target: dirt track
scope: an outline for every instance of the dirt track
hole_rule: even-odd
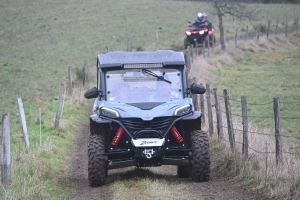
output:
[[[147,177],[148,177],[165,181],[178,181],[185,185],[184,191],[188,190],[189,195],[188,199],[224,199],[228,200],[237,199],[266,199],[270,199],[246,189],[238,186],[238,183],[232,178],[226,172],[222,167],[212,167],[211,172],[211,178],[210,182],[200,183],[193,182],[189,179],[179,179],[176,175],[176,166],[164,166],[160,167],[147,169],[145,170],[151,170],[151,173],[147,173]],[[122,174],[127,174],[133,172],[136,168],[127,168],[109,171],[106,185],[101,187],[92,188],[88,185],[87,172],[87,140],[89,136],[89,126],[87,121],[82,128],[82,132],[81,132],[77,142],[77,148],[74,152],[72,165],[69,180],[74,188],[74,193],[70,199],[75,199],[79,200],[84,199],[88,200],[99,199],[140,199],[140,197],[136,197],[133,195],[129,198],[124,196],[119,190],[117,195],[113,185],[116,181],[127,181]],[[169,199],[187,199],[182,196],[179,195],[169,196]],[[134,194],[135,188],[129,188],[122,192]],[[133,173],[131,177],[133,182],[134,176],[139,176],[143,178],[143,173]],[[154,198],[158,200],[162,198]],[[147,199],[154,199],[153,197]]]

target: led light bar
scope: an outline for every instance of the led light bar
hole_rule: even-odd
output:
[[[124,64],[124,68],[126,69],[139,68],[162,68],[163,66],[163,64],[161,63],[136,63],[134,64]]]

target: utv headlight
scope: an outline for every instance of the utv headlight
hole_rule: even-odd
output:
[[[191,35],[191,32],[190,31],[186,31],[187,36],[188,35]]]
[[[200,35],[204,34],[204,30],[201,30],[199,33]]]
[[[106,107],[102,107],[100,110],[100,115],[102,115],[107,117],[116,118],[114,117],[119,117],[119,113],[116,111],[112,109]]]
[[[179,116],[189,113],[191,111],[192,107],[190,104],[186,104],[188,105],[185,105],[176,109],[174,113],[175,116]]]

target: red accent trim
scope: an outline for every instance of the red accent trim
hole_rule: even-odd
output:
[[[121,139],[124,134],[124,129],[121,127],[120,126],[116,133],[111,144],[114,146],[117,146]]]
[[[171,129],[171,132],[173,136],[174,136],[178,143],[184,142],[183,141],[183,139],[181,135],[178,130],[177,130],[175,126],[174,125]]]

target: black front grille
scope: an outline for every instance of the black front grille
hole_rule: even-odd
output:
[[[162,138],[161,133],[157,131],[151,130],[144,130],[146,131],[142,130],[144,131],[137,132],[136,137],[135,139],[140,138]]]
[[[174,118],[172,117],[167,118],[159,117],[160,118],[155,118],[153,119],[151,124],[151,128],[155,130],[161,130],[164,134],[170,126],[171,124],[174,120]]]
[[[136,131],[143,130],[145,129],[144,121],[142,119],[138,118],[129,118],[125,119],[122,119],[120,120],[121,122],[127,130],[128,131],[132,134],[132,133]]]
[[[133,136],[140,131],[150,130],[154,130],[158,133],[159,133],[162,138],[166,133],[166,132],[169,128],[175,119],[174,117],[158,117],[156,118],[155,118],[151,121],[143,121],[142,119],[138,118],[131,118],[121,119],[120,121],[130,134]],[[154,137],[153,133],[152,132],[151,135],[149,131],[149,137]]]

